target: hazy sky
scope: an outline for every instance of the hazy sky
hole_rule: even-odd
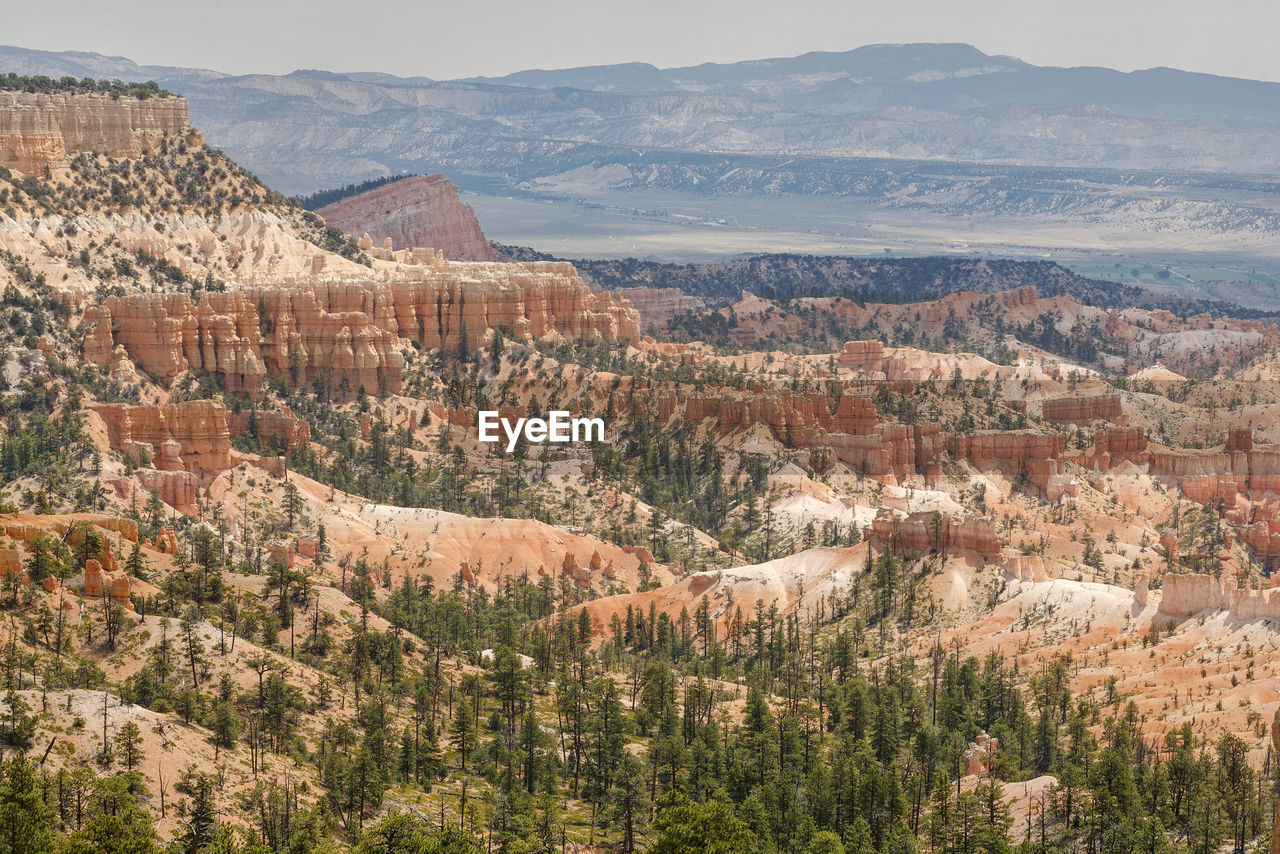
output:
[[[664,66],[793,55],[812,50],[844,50],[870,43],[926,41],[968,42],[989,53],[1010,54],[1033,63],[1051,65],[1103,65],[1124,70],[1160,66],[1280,81],[1280,0],[838,0],[452,0],[374,0],[364,3],[339,0],[64,0],[60,2],[5,2],[0,43],[50,50],[83,50],[127,57],[144,64],[195,66],[231,72],[283,73],[298,68],[379,71],[444,79],[476,75],[499,75],[522,69],[642,61]]]

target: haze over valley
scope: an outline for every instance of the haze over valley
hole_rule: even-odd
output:
[[[839,53],[664,70],[633,64],[449,81],[316,71],[239,76],[187,69],[137,66],[125,59],[2,48],[0,57],[18,72],[156,81],[190,99],[193,119],[218,147],[284,192],[307,193],[390,174],[443,172],[458,185],[494,239],[567,257],[646,257],[696,261],[756,251],[994,255],[1055,258],[1091,274],[1213,297],[1221,280],[1263,287],[1221,286],[1243,302],[1272,308],[1280,271],[1274,238],[1280,225],[1280,85],[1162,69],[1125,73],[1096,68],[1044,68],[955,44],[870,46]]]

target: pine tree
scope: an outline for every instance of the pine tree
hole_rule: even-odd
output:
[[[221,697],[214,703],[209,726],[213,736],[211,740],[215,747],[215,762],[221,750],[234,748],[240,729],[240,721],[237,713],[229,700]]]
[[[34,766],[19,752],[14,758],[0,765],[0,851],[25,854],[38,854],[55,850],[53,831],[55,816],[46,803],[41,791],[41,785]]]
[[[130,720],[121,725],[114,738],[117,752],[127,771],[131,772],[143,761],[142,740],[140,728],[134,721]]]
[[[464,773],[467,769],[467,756],[475,749],[477,741],[471,700],[465,694],[454,703],[454,714],[452,724],[452,741],[460,755],[461,767]]]

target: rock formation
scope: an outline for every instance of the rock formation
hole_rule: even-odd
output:
[[[256,421],[257,440],[265,446],[276,440],[280,443],[286,454],[291,454],[296,448],[307,445],[311,440],[310,424],[286,411],[258,411],[252,412],[243,410],[239,412],[228,412],[226,416],[229,434],[234,439],[249,433],[252,421]]]
[[[164,472],[189,472],[196,475],[220,472],[231,467],[231,451],[226,409],[221,400],[200,400],[161,406],[131,406],[123,404],[96,404],[89,407],[102,417],[107,426],[110,445],[143,465],[147,463]]]
[[[106,569],[100,561],[91,559],[86,562],[84,570],[84,593],[86,597],[93,598],[109,597],[113,603],[132,610],[130,599],[130,582],[128,576],[121,572]]]
[[[896,384],[912,384],[930,380],[950,380],[958,373],[962,379],[973,380],[981,377],[994,378],[1000,374],[1000,366],[982,357],[972,354],[943,354],[905,348],[885,348],[879,340],[848,341],[837,356],[837,362],[841,368],[855,372],[865,379]]]
[[[138,542],[138,529],[136,521],[103,514],[78,513],[59,515],[36,515],[32,514],[0,515],[0,529],[8,538],[23,543],[39,537],[67,538],[67,542],[73,545],[83,544],[84,530],[97,527],[99,535],[115,536],[129,542]],[[104,564],[114,566],[108,543]]]
[[[270,562],[283,564],[287,568],[292,568],[294,564],[296,555],[295,544],[291,542],[272,542],[267,545],[267,549]]]
[[[1255,499],[1280,496],[1280,445],[1256,443],[1249,429],[1230,429],[1225,445],[1218,449],[1171,448],[1149,444],[1140,428],[1113,427],[1097,430],[1092,451],[1074,458],[1085,467],[1103,473],[1123,464],[1134,465],[1169,485],[1179,487],[1189,499],[1203,503],[1222,498],[1225,511],[1235,508],[1237,496],[1249,496]]]
[[[73,553],[84,557],[84,592],[88,597],[102,597],[106,593],[114,603],[130,608],[130,583],[116,554],[121,542],[137,542],[137,523],[131,520],[99,514],[33,515],[0,515],[0,531],[19,546],[0,549],[0,573],[22,572],[23,561],[21,546],[39,537],[63,540]],[[86,550],[85,543],[91,532],[97,537],[97,545]]]
[[[705,310],[705,304],[702,299],[688,295],[675,288],[647,287],[636,287],[615,290],[613,295],[626,299],[639,314],[640,328],[646,330],[651,326],[665,328],[676,315],[685,312]]]
[[[143,487],[159,496],[162,501],[181,512],[191,515],[196,512],[198,480],[196,475],[188,471],[169,471],[147,468],[136,470],[135,475]]]
[[[1083,458],[1084,464],[1099,470],[1107,470],[1117,463],[1124,461],[1145,461],[1145,457],[1148,441],[1143,430],[1137,427],[1114,427],[1098,429],[1095,434],[1093,454]]]
[[[956,458],[967,460],[980,469],[992,468],[1010,476],[1025,478],[1027,482],[1043,492],[1048,500],[1053,501],[1064,495],[1074,494],[1076,487],[1073,480],[1064,473],[1062,458],[1066,440],[1062,434],[1028,430],[1015,431],[980,431],[967,435],[952,435],[945,438],[945,446]]]
[[[1043,402],[1042,415],[1045,419],[1079,425],[1084,425],[1099,420],[1105,420],[1117,424],[1123,424],[1123,415],[1120,396],[1116,394],[1103,394],[1105,395],[1071,396],[1048,399]]]
[[[883,343],[878,340],[859,340],[846,342],[837,358],[840,366],[857,371],[866,371],[879,370],[885,357]]]
[[[998,748],[998,739],[981,732],[975,741],[970,743],[963,755],[966,776],[979,775],[989,770],[993,759]]]
[[[330,225],[352,235],[368,234],[373,246],[382,246],[389,240],[393,249],[421,247],[439,249],[445,259],[465,261],[498,261],[499,257],[482,232],[472,209],[460,200],[457,187],[440,174],[400,179],[340,200],[316,211]]]
[[[759,424],[767,428],[775,440],[788,447],[819,452],[810,459],[827,469],[832,456],[859,474],[874,478],[902,478],[921,474],[939,476],[939,456],[945,451],[982,469],[993,469],[1015,478],[1020,477],[1051,500],[1078,492],[1078,487],[1063,469],[1064,436],[1057,433],[1033,430],[981,431],[966,435],[943,434],[938,424],[930,422],[911,424],[880,422],[878,410],[870,397],[831,390],[800,394],[787,389],[758,387],[747,390],[713,386],[696,391],[663,388],[647,394],[610,397],[610,413],[616,415],[627,408],[649,407],[656,418],[664,423],[679,413],[694,423],[713,418],[721,435]]]
[[[637,314],[624,302],[616,304],[608,293],[592,294],[568,263],[545,262],[519,264],[452,264],[444,262],[407,268],[416,279],[360,284],[330,282],[292,287],[264,287],[204,295],[197,306],[183,294],[146,294],[110,298],[105,305],[86,312],[85,359],[97,365],[109,364],[120,344],[138,368],[165,382],[190,367],[216,376],[226,390],[257,398],[267,376],[300,385],[320,379],[339,396],[353,397],[358,389],[401,391],[403,351],[415,344],[424,349],[482,348],[491,330],[500,329],[518,340],[549,339],[587,342],[635,342],[639,340]]]
[[[1216,578],[1212,576],[1199,574],[1169,574],[1163,575],[1162,592],[1159,610],[1162,614],[1181,619],[1189,618],[1205,610],[1225,610],[1239,620],[1259,619],[1280,620],[1280,587],[1264,590],[1241,589],[1236,586],[1235,579],[1227,577]]]
[[[160,528],[152,544],[154,548],[162,553],[171,554],[176,554],[178,547],[176,535],[172,526],[165,525]]]
[[[4,548],[0,550],[0,578],[8,578],[22,575],[24,571],[23,568],[22,557],[19,551],[13,548]]]
[[[788,390],[759,387],[747,392],[720,389],[705,393],[690,393],[684,400],[684,414],[690,421],[698,422],[708,418],[717,418],[720,433],[724,435],[736,429],[758,423],[766,425],[777,439],[793,447],[804,447],[814,444],[819,437],[819,430],[861,436],[871,435],[880,417],[871,398],[849,395],[840,397],[837,401],[825,393],[798,394]],[[678,398],[664,396],[657,400],[659,417],[665,420],[678,404]]]
[[[56,169],[67,166],[69,154],[89,151],[134,158],[153,151],[164,137],[184,134],[188,128],[187,102],[184,98],[155,96],[144,99],[93,93],[71,94],[0,91],[0,164],[27,174],[42,174],[45,168]]]
[[[1049,572],[1045,564],[1045,557],[1038,555],[1013,554],[1004,559],[1003,568],[1007,575],[1014,579],[1027,581],[1042,582],[1050,580]]]
[[[971,550],[989,558],[1001,554],[1001,544],[992,521],[982,517],[959,517],[944,513],[912,513],[904,516],[882,507],[873,521],[869,533],[870,542],[894,554],[951,550]]]

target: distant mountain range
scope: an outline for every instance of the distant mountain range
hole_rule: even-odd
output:
[[[1280,227],[1280,85],[1161,68],[1125,73],[1109,69],[1041,67],[960,44],[870,45],[845,52],[667,69],[640,64],[525,71],[499,78],[441,81],[367,73],[299,71],[286,75],[231,75],[196,69],[138,65],[125,58],[0,47],[0,71],[149,80],[188,97],[192,122],[216,145],[284,192],[304,193],[397,172],[440,172],[482,198],[549,201],[565,222],[628,232],[641,228],[688,228],[691,221],[728,229],[746,201],[789,198],[788,223],[764,213],[751,227],[760,233],[805,231],[816,222],[837,245],[870,222],[911,229],[921,216],[938,220],[928,240],[992,246],[961,217],[994,217],[987,231],[1001,231],[1001,218],[1050,230],[1013,243],[1039,253],[1064,245],[1128,251],[1254,252],[1269,258]],[[475,206],[487,231],[503,240],[518,240],[531,211],[481,200]]]
[[[444,81],[366,73],[299,71],[283,76],[235,76],[195,69],[138,65],[125,58],[0,47],[0,68],[21,73],[151,79],[189,98],[193,120],[232,154],[287,192],[307,191],[403,168],[462,167],[468,174],[519,177],[538,173],[541,162],[581,146],[622,146],[705,153],[965,160],[1023,165],[1208,170],[1280,174],[1280,85],[1162,68],[1126,73],[1104,68],[1043,68],[960,44],[871,45],[846,52],[667,69],[641,64],[522,71],[505,77]]]
[[[814,52],[795,57],[662,69],[638,63],[553,70],[529,70],[498,78],[472,78],[471,82],[510,85],[540,89],[564,88],[631,93],[663,91],[730,95],[835,115],[859,114],[900,107],[948,113],[964,113],[992,107],[1094,105],[1127,115],[1179,119],[1280,118],[1280,84],[1237,79],[1157,67],[1128,73],[1097,67],[1060,68],[1035,66],[1012,57],[988,55],[967,44],[870,45],[845,52]]]

